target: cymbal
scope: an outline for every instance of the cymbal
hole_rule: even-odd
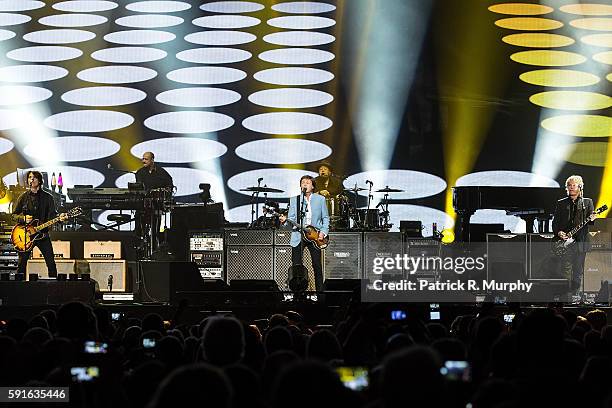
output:
[[[404,190],[399,189],[391,188],[388,186],[387,186],[383,189],[376,190],[376,192],[389,193],[404,192]]]
[[[279,189],[267,187],[266,186],[262,187],[258,187],[254,186],[253,187],[249,187],[242,189],[239,190],[241,191],[258,192],[269,193],[282,193],[285,191]]]
[[[348,191],[353,192],[363,191],[367,190],[366,188],[358,187],[354,187],[349,189],[344,189],[344,191]]]

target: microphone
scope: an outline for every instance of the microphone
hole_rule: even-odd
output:
[[[113,283],[113,276],[112,274],[108,276],[107,285],[108,290],[111,291],[112,291]]]
[[[305,186],[304,188],[301,189],[302,193],[305,194],[307,190]]]
[[[370,186],[373,186],[373,182],[369,180],[366,180],[366,184],[370,184]]]
[[[259,177],[261,178],[258,178],[258,184],[262,182],[260,181],[263,181],[263,177]]]
[[[113,168],[111,164],[112,163],[107,163],[107,169],[112,170]]]

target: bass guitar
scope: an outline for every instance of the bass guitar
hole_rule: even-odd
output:
[[[317,228],[311,225],[308,225],[302,228],[299,224],[287,218],[286,221],[293,227],[300,231],[305,240],[311,242],[320,250],[325,249],[329,244],[329,235],[327,235],[322,239],[319,238],[320,229]],[[267,209],[269,213],[274,216],[280,216],[281,214],[277,212]]]
[[[32,249],[36,240],[40,239],[44,236],[40,231],[64,219],[64,214],[63,214],[39,225],[39,221],[35,220],[26,224],[18,224],[13,227],[11,234],[11,240],[15,249],[20,252],[26,252]],[[81,207],[76,207],[65,213],[65,217],[75,217],[82,214],[82,210]]]
[[[584,221],[566,234],[567,238],[565,240],[557,236],[556,236],[552,243],[552,247],[551,249],[552,253],[558,256],[564,256],[567,252],[568,248],[575,242],[574,236],[591,221],[595,218],[595,216],[607,210],[608,209],[607,205],[603,205],[597,209]]]

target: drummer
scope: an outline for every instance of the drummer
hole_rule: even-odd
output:
[[[313,191],[323,196],[327,199],[333,198],[339,195],[343,192],[343,187],[341,179],[333,175],[333,167],[328,161],[322,161],[318,166],[318,171],[319,175],[315,179],[316,189]]]

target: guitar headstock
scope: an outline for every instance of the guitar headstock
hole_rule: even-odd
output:
[[[82,214],[83,213],[83,209],[80,207],[74,207],[65,214],[69,217],[76,217]]]
[[[594,213],[594,214],[598,214],[602,213],[608,209],[607,205],[603,204],[605,205],[603,205],[595,210]]]

